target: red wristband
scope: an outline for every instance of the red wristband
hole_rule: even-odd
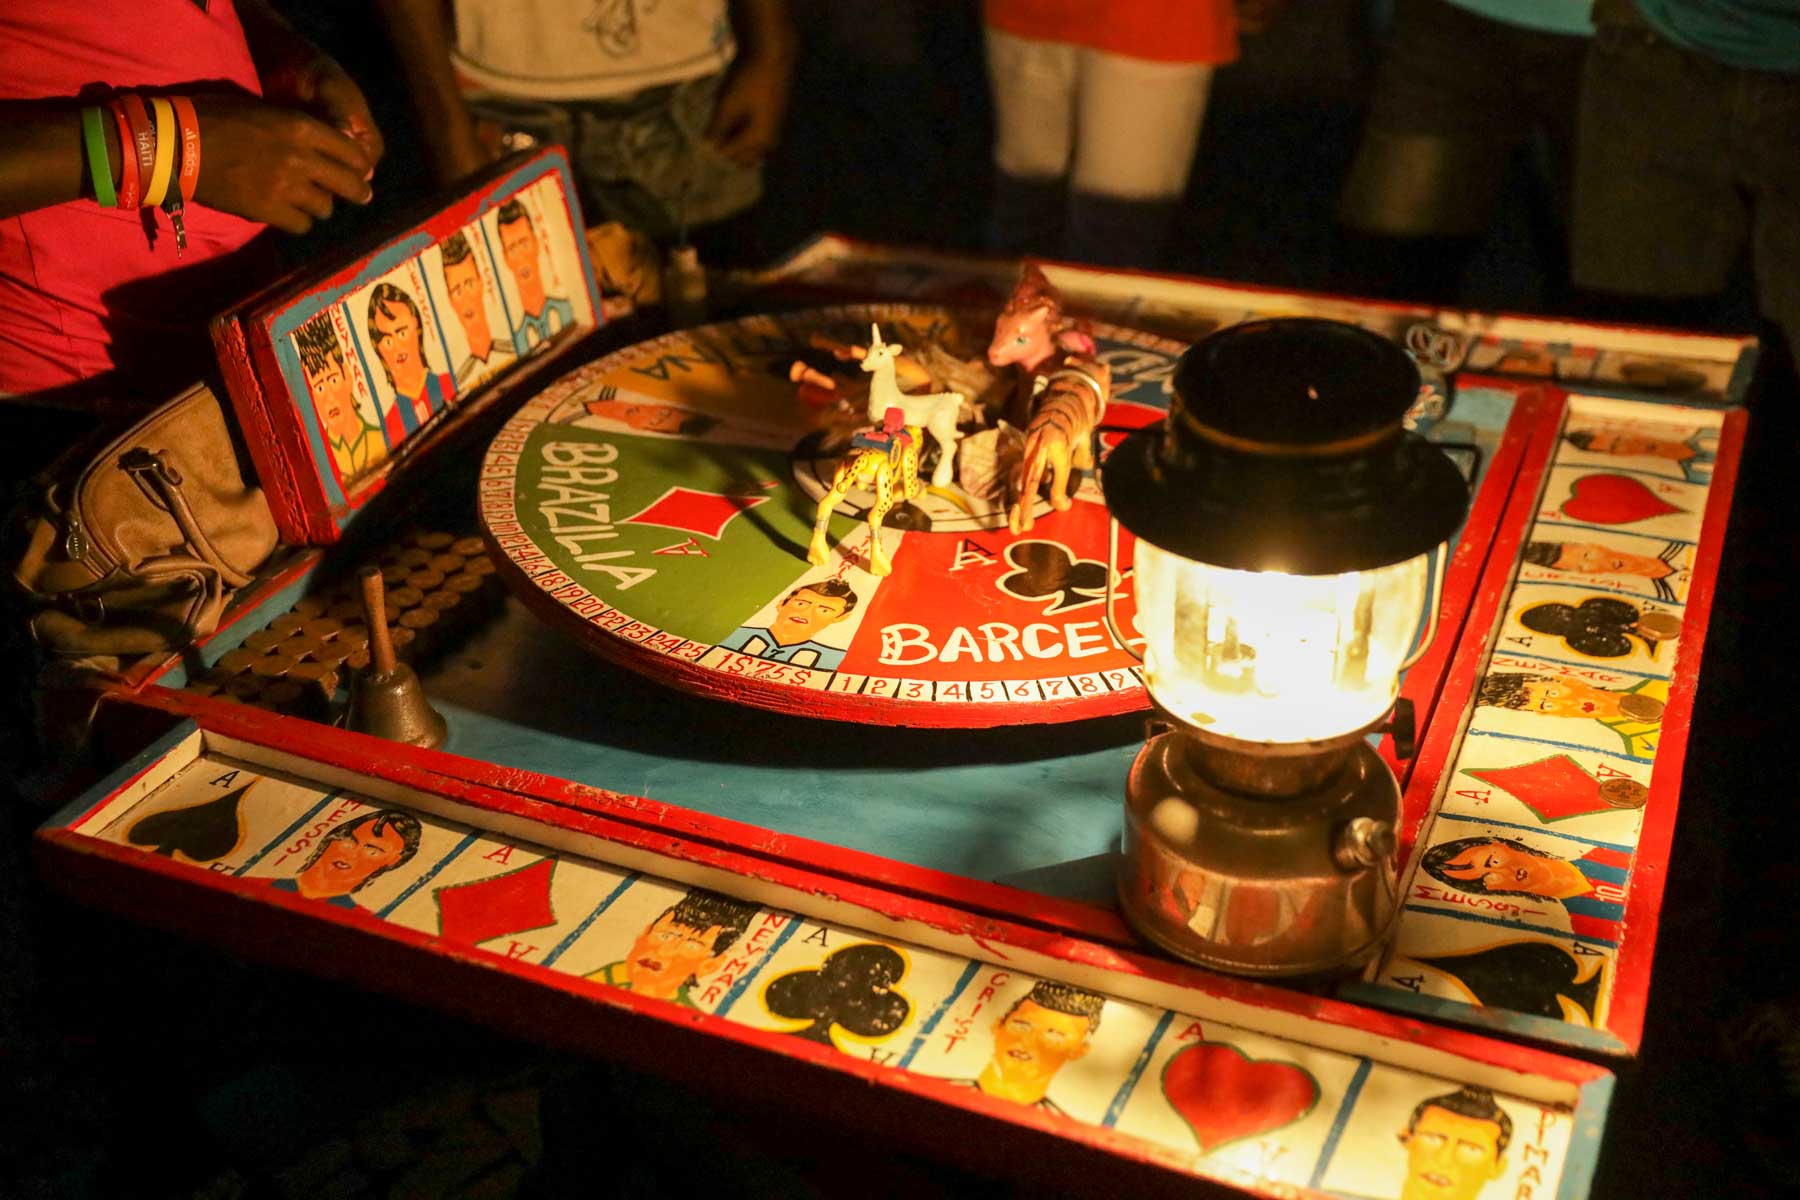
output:
[[[179,195],[184,205],[192,200],[201,165],[201,144],[197,115],[190,99],[183,96],[171,96],[170,100],[175,114],[180,134]]]
[[[131,123],[121,100],[113,100],[109,106],[118,129],[120,148],[120,180],[117,192],[117,206],[122,209],[136,209],[140,202],[140,188],[137,153]]]
[[[147,186],[154,171],[156,152],[156,141],[155,128],[143,99],[134,93],[122,97],[120,102],[124,108],[133,136],[132,146],[136,155],[140,195]]]

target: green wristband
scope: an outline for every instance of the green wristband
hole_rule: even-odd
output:
[[[117,199],[112,178],[112,167],[102,125],[102,110],[96,106],[81,109],[81,116],[87,163],[96,201],[104,207],[116,207]]]

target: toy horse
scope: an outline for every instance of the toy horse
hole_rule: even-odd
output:
[[[1008,528],[1015,534],[1032,529],[1034,522],[1033,507],[1047,468],[1051,473],[1049,500],[1057,512],[1071,508],[1069,480],[1072,467],[1086,472],[1094,467],[1093,437],[1110,397],[1110,367],[1100,362],[1070,357],[1063,368],[1051,374],[1026,427],[1023,451],[1013,479],[1012,504],[1008,511]]]
[[[898,343],[884,343],[877,325],[872,325],[872,341],[861,359],[861,369],[872,376],[868,399],[868,415],[871,422],[881,423],[888,408],[898,408],[903,412],[905,425],[925,429],[939,446],[940,453],[931,481],[933,487],[945,487],[952,481],[956,446],[961,436],[957,425],[965,399],[962,394],[949,391],[925,394],[914,394],[901,391],[896,381],[894,364],[903,349]]]
[[[920,429],[907,426],[904,413],[898,408],[889,408],[884,414],[881,428],[856,435],[849,453],[838,467],[827,492],[819,501],[807,558],[812,565],[825,566],[828,554],[825,538],[830,513],[853,487],[871,486],[877,498],[867,517],[870,534],[869,573],[883,577],[891,572],[891,562],[887,557],[880,538],[881,524],[896,501],[896,489],[900,500],[911,501],[924,489],[918,475]]]
[[[1013,292],[996,320],[994,335],[987,353],[988,363],[997,368],[1017,364],[1027,376],[1053,369],[1058,356],[1077,355],[1091,359],[1096,353],[1095,343],[1083,323],[1064,319],[1060,295],[1036,265],[1025,264]]]

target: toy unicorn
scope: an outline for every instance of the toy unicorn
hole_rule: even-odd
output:
[[[933,487],[946,487],[953,478],[956,445],[961,436],[957,423],[966,398],[961,393],[949,391],[915,395],[901,391],[896,381],[894,362],[904,348],[897,343],[884,343],[878,325],[872,325],[872,342],[861,358],[861,369],[872,375],[867,410],[870,421],[880,424],[889,408],[899,408],[904,415],[904,425],[927,430],[938,445],[940,453],[931,481]]]
[[[1049,498],[1056,511],[1066,511],[1072,504],[1069,480],[1072,467],[1086,472],[1094,467],[1093,437],[1110,397],[1110,367],[1099,362],[1070,356],[1062,369],[1051,373],[1025,431],[1023,451],[1013,479],[1012,504],[1008,511],[1008,527],[1015,534],[1032,529],[1034,522],[1033,506],[1047,469],[1051,475]]]
[[[827,562],[826,530],[831,512],[853,488],[864,485],[873,489],[877,498],[867,517],[870,534],[869,573],[883,577],[891,572],[891,564],[881,543],[880,530],[883,521],[897,499],[911,501],[924,489],[918,474],[920,429],[906,424],[905,414],[897,407],[884,411],[881,428],[857,434],[850,452],[838,466],[827,493],[820,499],[807,555],[809,563],[821,567]]]

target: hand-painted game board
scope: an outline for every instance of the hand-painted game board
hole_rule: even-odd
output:
[[[868,341],[873,323],[889,342],[974,363],[979,372],[993,317],[889,304],[753,317],[676,334],[616,352],[565,377],[526,404],[495,439],[481,472],[480,511],[503,575],[541,614],[604,655],[678,688],[764,707],[866,722],[961,728],[1063,720],[1137,711],[1148,705],[1138,661],[1111,636],[1106,625],[1108,519],[1093,471],[1082,479],[1068,512],[1039,497],[1032,529],[1008,533],[1003,489],[975,496],[958,486],[929,488],[908,511],[913,527],[880,531],[895,572],[883,578],[868,572],[870,493],[852,491],[829,522],[832,551],[825,566],[809,566],[804,551],[836,460],[818,449],[836,415],[807,406],[787,374],[815,335],[840,343]],[[1167,382],[1182,345],[1101,325],[1092,331],[1113,382],[1102,441],[1160,419],[1168,408]],[[1131,536],[1121,532],[1115,612],[1131,637]]]
[[[352,980],[485,1013],[560,1013],[558,1039],[630,1056],[635,1045],[670,1061],[732,1062],[748,1089],[780,1095],[812,1065],[809,1093],[846,1089],[936,1113],[986,1152],[1014,1143],[1027,1154],[1114,1160],[1145,1170],[1157,1193],[1210,1180],[1258,1196],[1414,1197],[1454,1184],[1456,1196],[1585,1196],[1612,1081],[1604,1069],[1195,971],[763,861],[715,852],[638,821],[630,797],[598,798],[581,810],[469,788],[438,792],[395,773],[357,773],[187,724],[59,817],[40,836],[71,882],[119,874],[159,880],[179,902],[155,907],[158,919],[229,940],[253,912],[264,922],[304,918],[309,937],[296,941],[249,934],[258,954],[285,962],[303,952]]]
[[[1447,722],[1425,745],[1415,779],[1436,789],[1436,807],[1413,855],[1402,918],[1391,946],[1352,996],[1576,1046],[1624,1054],[1635,1051],[1641,1027],[1665,861],[1678,799],[1685,737],[1743,427],[1743,414],[1575,395],[1570,401],[1519,560],[1494,564],[1495,571],[1515,571],[1489,657],[1460,683],[1463,725]]]

